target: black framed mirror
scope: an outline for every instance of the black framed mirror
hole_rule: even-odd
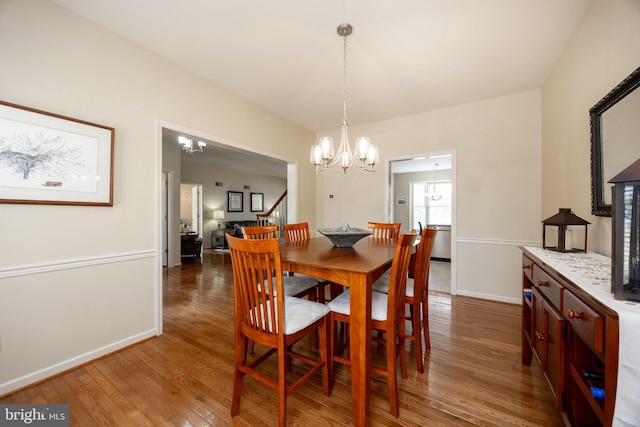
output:
[[[591,136],[591,176],[592,214],[598,216],[611,216],[612,195],[611,186],[608,181],[640,157],[640,90],[636,90],[640,85],[640,67],[626,78],[594,106],[590,110]]]

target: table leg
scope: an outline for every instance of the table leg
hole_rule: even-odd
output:
[[[371,352],[371,283],[367,284],[367,277],[352,272],[350,282],[351,301],[350,314],[350,351],[354,421],[354,426],[364,426],[368,424],[368,418],[370,403],[370,382],[371,372],[370,368]]]

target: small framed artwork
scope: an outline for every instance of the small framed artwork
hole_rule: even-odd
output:
[[[397,197],[396,200],[396,205],[407,205],[407,198],[405,197]]]
[[[72,205],[113,206],[113,196],[112,192],[113,170],[114,129],[109,127],[18,105],[0,101],[0,203]]]
[[[250,194],[251,198],[251,212],[263,212],[264,210],[264,194],[262,193],[252,193]]]
[[[243,212],[243,192],[228,191],[228,212]]]

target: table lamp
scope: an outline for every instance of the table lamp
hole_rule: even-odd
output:
[[[218,221],[218,229],[222,228],[221,227],[221,220],[224,220],[224,210],[214,210],[213,213],[213,219]]]

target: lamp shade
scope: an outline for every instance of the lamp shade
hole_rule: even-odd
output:
[[[220,220],[224,219],[224,210],[214,210],[213,213],[213,219],[216,220]]]

